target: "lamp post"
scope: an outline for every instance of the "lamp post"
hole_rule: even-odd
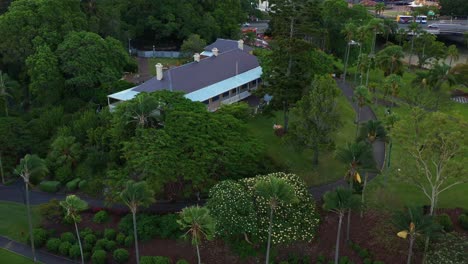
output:
[[[131,56],[131,38],[128,38],[128,47],[129,53]]]
[[[350,46],[353,45],[360,45],[360,43],[353,40],[352,40],[347,43],[347,47],[345,61],[344,70],[344,74],[343,83],[347,82],[346,81],[347,67],[349,58],[350,50]]]
[[[155,58],[155,45],[151,46],[153,47],[153,58]]]

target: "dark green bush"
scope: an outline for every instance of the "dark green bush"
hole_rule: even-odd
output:
[[[444,231],[449,232],[453,231],[453,224],[449,215],[445,213],[436,216],[436,220],[442,227]]]
[[[142,256],[140,260],[140,264],[170,264],[171,261],[170,260],[168,257],[158,256]]]
[[[66,242],[75,243],[76,239],[73,234],[74,233],[69,232],[65,232],[61,234],[61,240],[62,242]]]
[[[113,253],[113,257],[116,262],[120,264],[122,263],[126,263],[128,261],[129,257],[129,253],[126,249],[118,248],[120,249],[116,249]]]
[[[93,251],[93,245],[91,244],[84,243],[82,244],[83,248],[84,253],[85,252],[89,252]]]
[[[365,260],[364,258],[363,264],[372,264],[373,262],[371,259],[367,258]]]
[[[58,191],[60,187],[60,182],[58,181],[42,181],[39,185],[39,187],[42,191],[52,193],[54,193]]]
[[[109,252],[114,250],[117,246],[117,243],[114,241],[108,240],[106,244],[105,243],[105,247],[106,251],[110,251]]]
[[[70,247],[71,249],[72,244],[70,242],[66,241],[64,242],[62,242],[59,247],[58,251],[61,255],[68,256],[69,252]]]
[[[34,246],[38,248],[44,246],[48,238],[48,234],[46,230],[41,228],[35,228],[34,230],[33,228]],[[28,243],[30,243],[30,239],[28,235],[28,240],[27,238]]]
[[[363,259],[370,257],[370,255],[367,249],[361,249],[358,253],[359,256]]]
[[[139,240],[148,240],[154,237],[158,234],[159,230],[157,227],[159,226],[159,217],[154,215],[139,214],[137,216],[138,230],[137,229],[138,235]],[[133,215],[129,214],[124,217],[120,221],[118,226],[120,231],[128,235],[133,233],[133,223],[132,216]]]
[[[184,259],[181,259],[177,261],[176,264],[189,264],[189,262],[188,261]]]
[[[134,238],[133,235],[130,235],[126,237],[124,241],[124,245],[127,247],[128,247],[132,246],[134,242]]]
[[[105,249],[107,244],[109,240],[108,240],[104,238],[105,239],[100,239],[96,241],[94,249],[97,250],[95,249],[100,249],[104,250]]]
[[[78,185],[78,188],[81,190],[86,187],[87,183],[87,181],[85,180],[81,180]]]
[[[47,250],[54,253],[57,253],[60,245],[61,243],[60,239],[56,238],[52,238],[48,240],[46,246]]]
[[[458,219],[460,224],[463,229],[468,230],[468,214],[463,214],[461,215],[460,215]]]
[[[94,234],[89,234],[85,235],[83,240],[85,244],[94,245],[94,242],[95,244],[97,238],[96,237]]]
[[[344,256],[339,259],[339,264],[348,264],[349,262],[349,258],[346,256]]]
[[[107,212],[103,210],[96,213],[93,218],[93,222],[98,223],[104,223],[108,221],[109,220],[109,216]]]
[[[89,227],[87,227],[83,229],[78,233],[80,233],[80,237],[84,238],[85,236],[89,234],[93,234],[92,228],[91,230]]]
[[[104,238],[108,239],[109,240],[115,240],[116,235],[116,231],[113,229],[107,229],[107,227],[104,231]]]
[[[159,221],[158,235],[162,238],[168,238],[175,239],[179,238],[182,234],[180,227],[177,223],[178,215],[176,214],[168,214],[159,217]]]
[[[73,259],[77,259],[81,257],[80,249],[79,245],[75,245],[77,244],[73,245],[72,245],[69,250],[69,257]]]
[[[68,191],[73,191],[77,189],[78,187],[79,181],[80,183],[80,178],[75,178],[77,179],[74,179],[66,183],[66,187]]]
[[[374,261],[373,264],[386,264],[382,261]]]
[[[125,235],[121,233],[118,233],[115,240],[116,241],[118,245],[124,245],[125,241]]]
[[[257,256],[258,253],[256,249],[252,245],[248,243],[243,239],[239,240],[233,241],[230,241],[229,245],[232,251],[242,259],[245,259],[249,257],[256,256]]]
[[[324,255],[320,254],[317,256],[317,262],[324,263],[326,262],[326,259]]]
[[[92,254],[91,259],[93,264],[105,264],[106,262],[106,251],[102,250],[97,250]]]
[[[49,202],[39,205],[39,214],[44,218],[50,221],[55,223],[59,223],[63,218],[64,214],[63,213],[63,209],[60,205],[58,200],[56,199],[51,199]]]

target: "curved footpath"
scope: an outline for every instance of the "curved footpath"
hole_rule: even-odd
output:
[[[9,186],[0,185],[0,201],[7,201],[21,203],[25,203],[24,184],[20,180]],[[205,201],[194,202],[159,202],[142,211],[148,211],[158,213],[176,212],[185,207],[197,204],[203,204]],[[4,237],[0,236],[0,247],[17,253],[26,257],[31,258],[31,252],[29,246],[16,242]],[[51,199],[56,199],[61,200],[65,199],[66,194],[54,194],[37,191],[30,191],[30,201],[32,205],[37,205],[46,203]],[[344,178],[334,182],[309,188],[309,190],[316,200],[320,200],[325,192],[332,190],[340,186],[346,186]],[[69,260],[38,250],[38,258],[41,262],[49,264],[58,263],[74,263]],[[382,168],[385,157],[385,142],[377,141],[373,146],[374,157],[379,168]],[[106,206],[103,200],[80,196],[82,199],[86,200],[91,207],[111,208],[117,210],[128,211],[127,207],[119,204],[110,206]],[[356,111],[358,110],[357,105],[352,101],[353,93],[353,89],[348,83],[344,84],[341,80],[337,79],[337,83],[348,100]],[[370,120],[375,120],[376,117],[372,109],[366,106],[361,111],[360,122],[364,122]],[[373,173],[369,175],[368,181],[372,180],[377,174]]]

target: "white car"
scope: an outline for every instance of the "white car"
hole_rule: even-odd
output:
[[[244,27],[249,27],[250,25],[250,23],[246,22],[241,25]]]

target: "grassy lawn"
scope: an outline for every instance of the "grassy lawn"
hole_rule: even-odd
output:
[[[154,76],[156,73],[155,65],[158,63],[164,64],[162,65],[165,67],[170,67],[179,66],[185,63],[186,63],[187,59],[185,58],[150,58],[148,61],[148,66],[152,75]]]
[[[27,219],[26,206],[22,204],[15,203],[9,202],[0,202],[0,234],[14,240],[21,242],[26,242],[28,235],[28,224]],[[41,218],[38,212],[38,207],[33,205],[31,212],[32,212],[33,226],[34,227],[39,225],[41,221]]]
[[[312,151],[308,150],[302,151],[295,148],[288,142],[284,138],[280,138],[274,135],[272,127],[274,123],[283,124],[283,120],[282,111],[277,111],[274,117],[268,117],[259,115],[252,120],[248,124],[250,132],[266,145],[268,155],[277,163],[288,168],[290,172],[295,173],[303,178],[309,186],[333,181],[344,176],[345,166],[334,159],[334,151],[321,153],[319,162],[319,166],[314,168],[312,164]],[[344,144],[354,138],[355,128],[353,121],[355,117],[355,113],[345,97],[341,95],[338,100],[339,111],[341,114],[343,125],[336,135],[336,145],[339,146]],[[291,115],[291,119],[295,118]]]
[[[16,264],[25,264],[34,263],[33,261],[29,259],[16,254],[6,250],[2,249],[0,249],[0,261],[1,263]]]

